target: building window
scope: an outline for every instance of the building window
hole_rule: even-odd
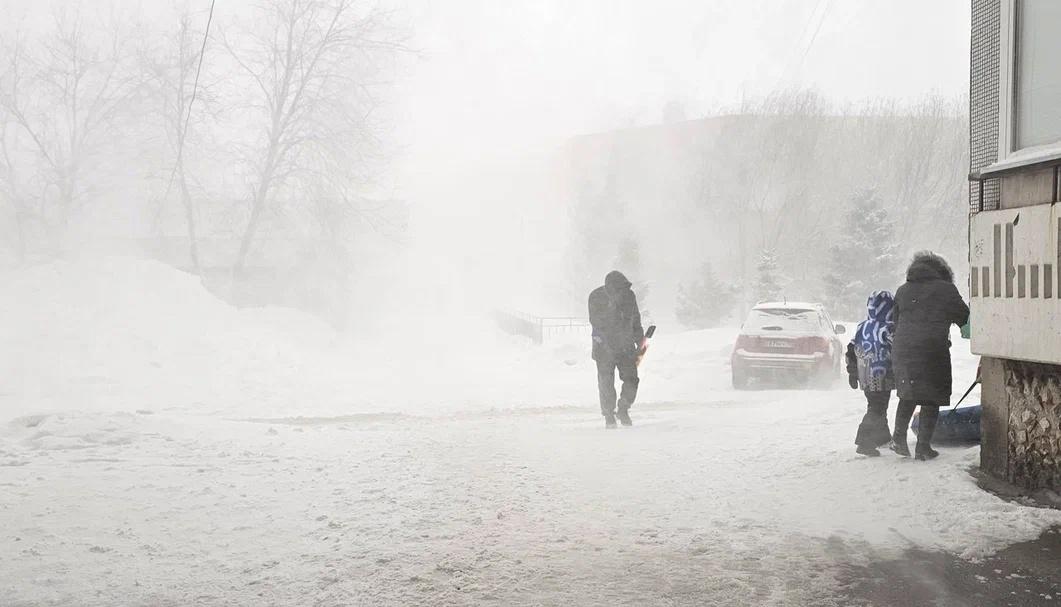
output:
[[[997,0],[1000,7],[998,79],[998,154],[995,162],[977,171],[978,178],[990,178],[1003,173],[1028,167],[1058,164],[1061,159],[1061,34],[1061,0]],[[985,72],[974,67],[972,77],[976,78]]]
[[[1011,151],[1053,144],[1061,142],[1061,71],[1058,64],[1061,57],[1061,3],[1057,0],[1017,0],[1014,20],[1012,101],[1013,105]]]

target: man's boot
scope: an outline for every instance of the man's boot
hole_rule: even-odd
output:
[[[895,429],[892,436],[892,442],[890,449],[896,453],[904,457],[910,457],[910,453],[907,441],[907,433],[914,409],[917,404],[901,400],[898,405],[895,422]]]
[[[628,413],[629,409],[628,407],[620,407],[617,412],[617,417],[619,422],[624,426],[632,426],[632,421]]]
[[[606,429],[613,429],[617,428],[616,419],[615,415],[611,414],[604,414],[605,421],[605,425]]]
[[[918,437],[918,441],[915,450],[915,459],[922,461],[926,461],[938,457],[939,453],[931,447],[931,440],[938,420],[939,412],[938,407],[922,407],[919,420]]]

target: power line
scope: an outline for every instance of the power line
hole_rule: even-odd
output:
[[[816,29],[803,53],[800,62],[801,64],[814,44],[819,33],[826,19],[830,6],[830,0],[826,0],[824,9],[820,20]]]
[[[797,63],[801,65],[815,42],[829,11],[831,0],[818,0],[811,12],[800,34],[792,48],[787,61],[773,88],[776,89],[788,76]],[[799,57],[797,62],[797,50],[807,35],[820,11],[820,17],[814,31]]]
[[[177,157],[173,166],[164,196],[163,201],[167,199],[171,190],[176,171],[183,159],[183,149],[189,125],[193,107],[197,94],[197,90],[207,42],[214,12],[215,4],[216,0],[211,0],[208,18],[202,42],[195,75],[192,92],[188,106],[188,110],[183,123],[178,141]],[[180,86],[184,86],[182,81]]]

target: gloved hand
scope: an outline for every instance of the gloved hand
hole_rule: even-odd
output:
[[[859,381],[857,375],[849,375],[849,384],[852,389],[859,389]]]

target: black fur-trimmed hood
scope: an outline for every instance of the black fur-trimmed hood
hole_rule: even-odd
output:
[[[950,266],[942,257],[930,251],[922,251],[915,254],[913,260],[908,268],[906,277],[908,282],[920,282],[932,280],[943,280],[953,283],[954,275]]]

